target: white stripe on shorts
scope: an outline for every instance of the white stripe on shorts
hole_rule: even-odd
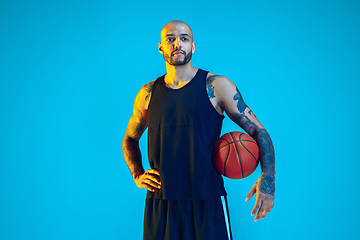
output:
[[[228,213],[226,204],[225,200],[225,196],[221,196],[221,200],[222,202],[223,208],[225,219],[227,229],[228,237],[229,240],[233,240],[231,238],[231,232],[230,228],[231,228],[230,224],[230,220],[228,214],[227,215],[227,211]]]

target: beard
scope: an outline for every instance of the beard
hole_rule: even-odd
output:
[[[184,55],[184,59],[182,60],[175,60],[173,55],[174,51],[171,55],[171,56],[165,53],[163,53],[163,57],[166,62],[170,65],[175,66],[181,66],[186,64],[191,61],[192,56],[192,52],[190,51],[187,55],[186,52],[181,50],[181,51]]]

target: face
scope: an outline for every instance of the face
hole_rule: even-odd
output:
[[[161,43],[159,43],[159,50],[163,55],[164,59],[169,65],[176,66],[181,66],[187,64],[191,59],[192,55],[195,50],[195,44],[193,41],[193,35],[191,29],[185,23],[181,22],[174,21],[167,24],[163,29],[161,33]]]

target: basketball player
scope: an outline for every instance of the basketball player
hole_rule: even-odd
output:
[[[138,187],[147,189],[144,223],[144,240],[158,240],[162,239],[173,240],[221,240],[228,239],[228,235],[221,197],[226,195],[222,177],[215,169],[211,159],[213,145],[219,137],[224,116],[224,112],[239,126],[255,139],[259,146],[262,173],[248,194],[245,201],[249,201],[256,192],[256,203],[250,215],[255,215],[255,221],[263,219],[273,208],[275,187],[274,150],[272,142],[269,135],[249,107],[245,104],[237,87],[227,78],[191,66],[191,58],[196,48],[191,28],[185,23],[181,21],[171,21],[163,27],[158,48],[166,63],[166,74],[141,88],[136,97],[132,115],[129,121],[123,141],[123,151],[125,160],[135,182]],[[148,129],[148,157],[151,169],[144,171],[141,154],[139,147],[139,140],[147,127]]]

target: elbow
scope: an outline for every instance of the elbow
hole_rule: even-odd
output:
[[[259,133],[261,130],[262,129],[254,124],[248,124],[246,127],[245,131],[246,129],[246,131],[252,138],[257,139],[257,137]]]
[[[256,132],[257,134],[258,130],[255,126],[256,125],[252,125],[247,129],[247,133],[252,137],[255,138],[256,136]]]
[[[249,135],[254,138],[257,142],[261,140],[262,139],[267,138],[267,136],[269,136],[265,128],[262,128],[254,126],[249,130]]]
[[[123,150],[128,148],[129,146],[133,146],[135,143],[135,145],[139,143],[139,140],[134,138],[130,136],[126,133],[125,134],[122,141],[122,148]]]

